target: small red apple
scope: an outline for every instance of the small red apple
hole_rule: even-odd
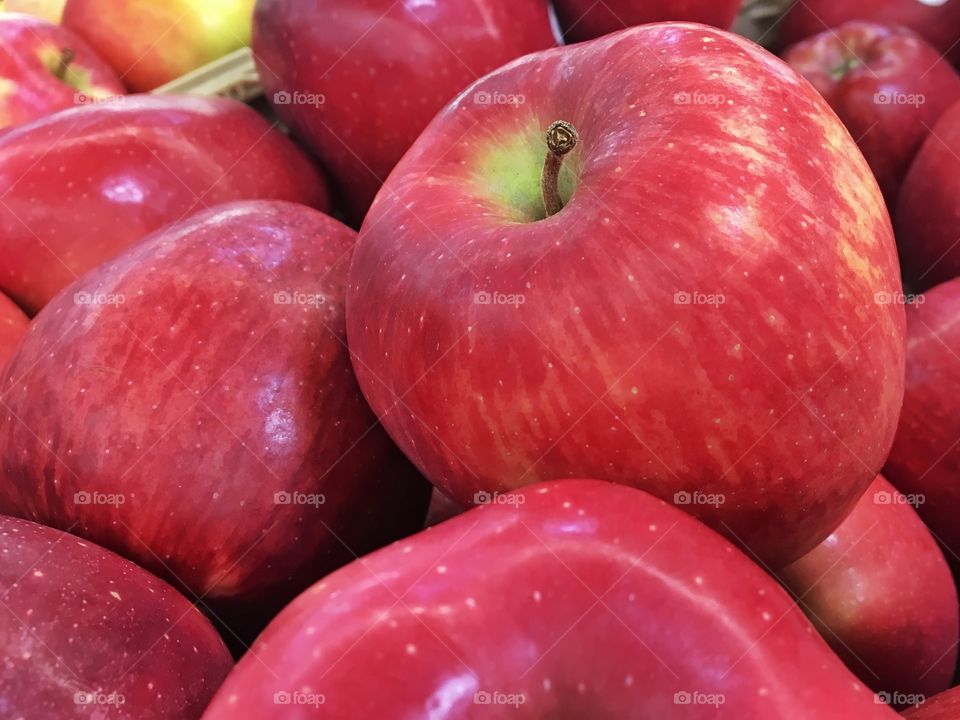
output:
[[[830,104],[857,142],[879,183],[890,208],[895,207],[901,183],[913,159],[932,127],[948,108],[960,99],[960,74],[917,34],[907,29],[862,22],[850,22],[795,44],[784,53],[784,60],[813,83]]]
[[[932,128],[916,157],[904,181],[895,216],[898,242],[905,275],[916,290],[922,290],[960,276],[960,173],[960,101],[949,109]]]
[[[461,504],[550,477],[590,476],[635,486],[675,502],[779,568],[811,550],[841,522],[879,470],[892,442],[902,397],[904,307],[877,300],[900,295],[899,272],[890,222],[880,192],[861,154],[823,98],[787,65],[747,40],[703,25],[667,23],[643,26],[589,42],[530,55],[484,78],[439,115],[395,169],[364,222],[353,263],[347,299],[348,335],[361,388],[393,438],[428,478]],[[477,105],[471,98],[496,92],[527,98],[521,106]],[[565,161],[546,147],[546,131],[559,153],[579,139]],[[545,198],[560,210],[547,218]]]
[[[400,2],[389,0],[259,0],[254,21],[253,46],[264,88],[278,115],[318,154],[343,191],[343,201],[357,227],[390,171],[438,111],[457,94],[482,75],[515,58],[555,44],[545,0],[463,0]],[[524,99],[494,92],[475,101],[514,107]]]
[[[960,568],[960,484],[957,480],[960,469],[960,335],[960,278],[930,289],[907,308],[908,333],[905,396],[900,422],[884,474],[901,492],[925,500],[917,508],[920,515],[945,548],[948,561]]]
[[[64,28],[28,15],[0,13],[0,130],[24,123],[87,100],[92,102],[123,94],[126,90],[111,68],[78,36]]]
[[[59,113],[0,135],[0,288],[33,314],[71,281],[157,229],[205,208],[226,201],[262,198],[295,201],[323,209],[329,208],[325,182],[309,160],[288,140],[252,109],[233,100],[180,97],[128,97]]]
[[[917,706],[904,712],[903,717],[913,720],[960,720],[960,687],[955,687],[926,700]]]
[[[12,354],[16,345],[27,330],[29,322],[28,318],[16,304],[0,292],[0,370],[2,370],[7,361]]]
[[[943,54],[948,54],[954,63],[960,62],[960,0],[803,0],[792,3],[785,16],[777,25],[781,45],[789,45],[852,20],[860,20],[908,27],[922,36]]]
[[[147,720],[190,720],[198,717],[233,665],[230,655],[210,622],[177,591],[133,564],[97,546],[60,531],[18,519],[0,516],[0,590],[3,594],[0,615],[0,649],[5,665],[0,680],[0,713],[5,719],[60,720],[67,718],[109,718]]]
[[[0,485],[0,512],[63,528],[108,547],[216,605],[232,608],[287,600],[326,571],[422,525],[430,487],[410,471],[365,404],[352,372],[344,338],[343,287],[356,233],[321,212],[288,203],[255,201],[220,206],[157,232],[70,286],[36,317],[1,381],[0,467],[7,480]]]
[[[818,547],[777,574],[793,594],[826,641],[862,681],[893,704],[904,706],[949,688],[957,662],[957,642],[960,635],[957,592],[951,571],[933,537],[909,503],[920,500],[904,496],[879,475],[844,522]]]
[[[631,26],[666,21],[683,21],[704,23],[728,30],[735,20],[742,5],[742,0],[605,0],[601,3],[594,0],[554,0],[554,6],[564,38],[568,43],[593,39]]]
[[[572,480],[544,483],[517,491],[359,560],[318,583],[293,602],[270,625],[227,680],[204,715],[204,720],[324,718],[457,718],[462,720],[559,718],[637,720],[652,718],[709,718],[745,720],[892,720],[898,716],[860,684],[823,642],[783,590],[727,541],[680,511],[644,493],[608,483]]]

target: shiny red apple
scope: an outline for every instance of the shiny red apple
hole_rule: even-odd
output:
[[[62,112],[0,135],[0,289],[34,313],[67,284],[160,227],[219,202],[260,198],[296,201],[326,210],[328,201],[324,180],[303,154],[252,109],[235,101],[220,99],[136,96]]]
[[[955,687],[926,700],[918,706],[903,713],[904,717],[910,720],[960,720],[960,687]]]
[[[942,53],[948,55],[956,64],[960,59],[960,0],[803,0],[792,3],[784,18],[776,25],[782,45],[788,45],[838,26],[852,20],[861,20],[908,27],[921,35]]]
[[[924,498],[917,510],[939,541],[945,546],[947,560],[960,567],[960,484],[957,480],[960,469],[960,333],[956,318],[960,317],[960,278],[938,286],[920,296],[907,309],[908,336],[905,394],[900,422],[884,474],[902,493]]]
[[[4,658],[4,670],[0,677],[0,711],[5,719],[62,720],[69,718],[115,718],[119,720],[189,720],[198,718],[234,663],[211,623],[177,591],[133,564],[101,548],[60,531],[18,519],[0,516],[0,649]]]
[[[27,330],[29,320],[20,308],[8,298],[0,293],[0,371],[13,352],[16,345]]]
[[[554,5],[564,38],[569,43],[593,39],[631,26],[664,21],[684,21],[704,23],[724,29],[730,28],[737,16],[743,0],[605,0],[601,3],[594,0],[554,0]]]
[[[821,96],[788,66],[745,39],[698,24],[657,24],[530,56],[486,77],[440,114],[397,167],[364,223],[351,271],[347,300],[348,334],[361,388],[394,439],[428,478],[461,503],[549,478],[589,475],[638,487],[678,504],[779,568],[813,548],[840,523],[879,470],[892,440],[902,396],[903,306],[881,300],[900,296],[900,282],[892,232],[882,197],[860,152]],[[548,126],[560,119],[550,136],[559,149],[578,130],[580,141],[560,164],[559,183],[541,192]],[[476,105],[470,98],[495,91],[527,98],[523,106]],[[563,208],[546,219],[544,194]]]
[[[896,705],[909,705],[950,687],[957,661],[958,625],[958,599],[953,577],[944,556],[911,504],[920,504],[922,498],[904,496],[879,475],[848,517],[821,545],[777,574],[795,596],[810,619],[837,654],[864,683]]]
[[[796,44],[785,52],[784,59],[811,82],[825,97],[857,142],[879,182],[889,207],[895,208],[901,183],[913,159],[932,127],[949,107],[960,100],[960,74],[931,46],[917,34],[905,28],[862,22],[849,22]]]
[[[0,130],[25,123],[53,112],[87,102],[95,102],[124,93],[125,89],[118,76],[90,47],[86,42],[69,30],[29,15],[0,13]]]
[[[387,0],[259,0],[254,19],[253,43],[262,82],[276,112],[318,154],[341,188],[344,203],[358,226],[383,181],[427,124],[444,105],[480,76],[520,56],[555,44],[545,0],[445,0],[441,2],[398,2]],[[474,97],[474,102],[515,108],[525,100],[494,91],[488,96]]]
[[[596,481],[547,482],[504,496],[504,502],[481,507],[357,561],[310,588],[276,618],[225,683],[204,715],[204,720],[323,717],[332,719],[377,718],[580,718],[620,720],[667,718],[870,720],[897,717],[843,667],[781,588],[723,538],[674,508],[640,491]]]
[[[906,277],[916,290],[921,290],[960,276],[960,168],[960,101],[948,110],[932,128],[916,157],[904,181],[895,216],[898,243]]]
[[[351,369],[344,338],[343,287],[356,233],[331,218],[306,207],[280,202],[249,202],[219,206],[154,234],[66,289],[35,319],[0,384],[4,423],[0,429],[0,461],[6,481],[0,485],[0,511],[65,529],[104,545],[213,603],[232,608],[287,600],[324,572],[421,525],[428,500],[428,484],[410,472],[364,402]]]

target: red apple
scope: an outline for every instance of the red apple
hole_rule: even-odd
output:
[[[919,501],[901,494],[879,475],[848,517],[822,544],[778,574],[828,643],[864,683],[896,705],[906,706],[950,687],[956,665],[958,633],[958,599],[953,577],[940,549],[910,503]]]
[[[960,720],[960,687],[955,687],[926,700],[917,707],[904,712],[903,716],[912,720]]]
[[[35,319],[0,384],[5,415],[0,434],[0,462],[7,481],[0,485],[0,511],[66,529],[106,546],[221,606],[237,607],[288,599],[323,573],[365,551],[421,527],[428,500],[428,484],[404,471],[403,461],[364,402],[351,370],[344,339],[343,286],[356,234],[333,219],[308,208],[280,202],[248,202],[218,207],[154,234],[66,289]]]
[[[889,207],[895,207],[901,183],[913,159],[933,125],[950,106],[960,100],[960,75],[941,57],[939,52],[909,29],[862,22],[850,22],[801,42],[786,51],[784,59],[811,82],[822,93],[856,140],[878,180]]]
[[[177,97],[132,97],[117,101],[65,111],[0,136],[0,257],[0,291],[6,292],[30,312],[36,312],[70,282],[153,231],[208,206],[228,201],[263,198],[296,201],[323,209],[329,208],[324,180],[297,148],[250,108],[232,100]]]
[[[131,90],[142,92],[154,89],[249,44],[254,0],[167,0],[160,2],[149,0],[68,0],[63,11],[62,23],[86,38],[117,71]]]
[[[918,291],[960,276],[960,202],[960,102],[948,110],[933,127],[917,155],[904,181],[895,216],[898,242],[906,276]]]
[[[554,5],[564,38],[568,42],[577,42],[593,39],[631,26],[664,21],[680,21],[699,22],[727,29],[733,24],[742,5],[742,0],[605,0],[601,3],[594,0],[554,0]]]
[[[804,0],[793,3],[783,19],[777,25],[781,45],[788,45],[830,29],[852,20],[864,20],[890,25],[901,25],[909,28],[920,34],[943,54],[948,54],[954,62],[960,61],[960,0]]]
[[[199,716],[230,669],[233,661],[210,622],[180,594],[153,576],[112,553],[57,530],[21,520],[0,516],[0,588],[3,592],[0,643],[5,668],[0,680],[0,705],[4,719],[59,720],[76,717],[152,720],[190,720]]]
[[[25,14],[0,14],[0,130],[27,122],[87,100],[93,102],[125,93],[124,86],[110,67],[79,37],[67,29]]]
[[[883,199],[860,152],[820,95],[788,66],[745,39],[698,24],[657,24],[526,57],[483,79],[442,112],[396,168],[363,225],[348,288],[348,334],[361,387],[393,438],[428,478],[461,503],[551,477],[591,476],[632,485],[672,500],[779,568],[813,548],[840,523],[879,470],[892,440],[902,396],[904,325],[902,305],[876,303],[877,297],[899,297],[900,283],[893,237]],[[560,170],[560,211],[546,219],[541,187],[547,125],[558,118],[572,122],[582,138]],[[497,91],[527,98],[519,107],[474,104],[472,96]]]
[[[343,199],[358,226],[384,179],[437,112],[458,93],[483,74],[523,54],[553,46],[554,40],[545,0],[446,0],[442,2],[397,2],[389,0],[259,0],[255,13],[253,45],[265,90],[277,113],[314,149],[343,190]],[[524,99],[495,93],[474,100],[514,108]]]
[[[578,480],[546,483],[504,496],[505,502],[479,508],[359,560],[310,588],[276,618],[227,680],[204,715],[204,720],[323,717],[332,719],[441,717],[474,720],[485,718],[575,718],[637,720],[642,718],[831,719],[869,720],[896,717],[844,668],[780,587],[724,539],[677,510],[644,493],[606,483]]]
[[[956,322],[960,312],[960,278],[940,285],[920,296],[907,310],[908,335],[905,396],[900,422],[884,474],[902,493],[922,498],[924,502],[918,506],[918,512],[947,551],[947,560],[960,566],[960,485],[957,481],[960,465],[960,330]]]
[[[26,333],[29,321],[27,317],[19,307],[4,295],[0,293],[0,371],[2,369],[13,352],[21,337]]]

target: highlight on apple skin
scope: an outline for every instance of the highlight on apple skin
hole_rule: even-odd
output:
[[[648,25],[577,45],[527,56],[483,78],[441,113],[395,169],[364,222],[351,270],[347,299],[348,338],[360,386],[391,436],[427,478],[460,503],[473,502],[477,493],[502,492],[550,477],[595,477],[638,487],[679,505],[778,569],[812,549],[840,523],[881,468],[893,438],[902,398],[905,316],[892,228],[877,184],[854,142],[820,95],[789,67],[747,40],[699,24]],[[545,220],[541,189],[546,119],[566,119],[582,137],[561,167],[558,186],[565,207]],[[496,92],[525,97],[520,106],[477,105],[471,98]]]

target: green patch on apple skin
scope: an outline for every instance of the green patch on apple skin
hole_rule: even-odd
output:
[[[475,169],[472,179],[476,195],[503,213],[503,219],[521,223],[534,222],[545,219],[546,214],[541,193],[541,176],[547,152],[544,136],[547,128],[531,127],[527,131],[513,134],[479,152],[475,160]],[[565,205],[570,200],[576,187],[580,161],[580,155],[578,147],[566,157],[560,171],[559,191]]]
[[[93,86],[90,71],[77,68],[75,64],[70,64],[64,72],[62,68],[64,50],[56,46],[47,45],[40,52],[40,59],[49,72],[74,90],[88,94],[93,97],[108,96]]]

